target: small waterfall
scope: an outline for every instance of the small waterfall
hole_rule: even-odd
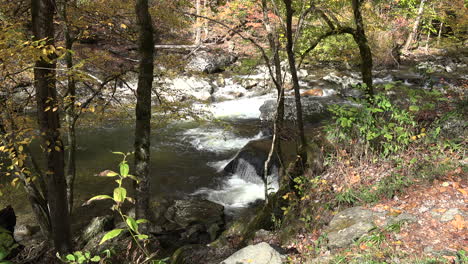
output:
[[[251,141],[242,149],[235,156],[223,169],[226,178],[217,189],[203,188],[194,194],[204,194],[208,200],[224,205],[227,209],[227,213],[232,208],[246,207],[250,204],[258,200],[264,200],[264,183],[263,179],[264,171],[264,163],[267,157],[269,147],[271,143],[270,138]],[[269,171],[268,182],[268,188],[269,192],[274,192],[278,190],[278,160],[273,160],[272,165]]]

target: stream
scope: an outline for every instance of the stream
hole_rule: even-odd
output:
[[[251,203],[264,198],[263,185],[257,182],[247,181],[237,175],[224,175],[222,169],[248,141],[265,137],[262,131],[260,107],[264,102],[275,98],[275,91],[270,91],[256,94],[229,79],[222,85],[212,88],[215,94],[227,95],[233,90],[244,95],[224,101],[211,104],[207,106],[199,105],[194,107],[205,108],[223,122],[212,122],[178,121],[152,131],[151,162],[151,191],[154,198],[181,199],[194,194],[203,194],[213,201],[222,204],[227,209],[247,207]],[[110,194],[115,186],[110,178],[94,176],[105,169],[117,170],[121,156],[110,153],[114,151],[127,152],[133,150],[133,123],[128,121],[110,123],[98,128],[80,128],[77,132],[78,147],[77,154],[77,179],[75,185],[75,207],[96,194]],[[301,83],[305,88],[321,87],[325,98],[337,98],[336,93],[353,84],[360,82],[358,73],[350,73],[343,75],[332,70],[328,71],[321,69],[321,76],[315,72],[306,76]],[[11,203],[20,217],[30,218],[31,214],[29,204],[23,193],[7,188],[0,202],[0,208]],[[382,84],[396,80],[400,80],[408,85],[412,85],[421,78],[417,73],[409,73],[402,70],[390,74],[387,72],[374,79],[375,83]],[[259,76],[252,75],[250,80],[265,79],[265,74]],[[405,77],[395,78],[396,73]],[[131,172],[133,164],[130,160]],[[201,83],[206,86],[206,80]],[[20,222],[27,221],[19,218]],[[322,100],[323,105],[328,103]]]

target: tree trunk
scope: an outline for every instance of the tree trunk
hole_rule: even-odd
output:
[[[76,133],[75,129],[76,117],[75,111],[76,93],[76,84],[74,79],[70,74],[73,67],[73,59],[71,51],[72,51],[74,41],[71,36],[68,23],[67,8],[67,0],[62,0],[60,7],[60,14],[62,18],[65,46],[67,53],[64,58],[67,69],[67,87],[65,113],[65,120],[67,128],[67,140],[68,144],[67,153],[66,171],[67,195],[68,206],[70,215],[72,214],[73,208],[74,186],[76,175]]]
[[[280,159],[281,158],[280,137],[279,133],[280,133],[283,123],[284,117],[284,86],[282,80],[282,76],[279,52],[279,42],[278,37],[272,27],[268,14],[267,0],[262,0],[263,23],[266,30],[270,49],[273,53],[273,65],[275,69],[275,75],[271,77],[277,90],[277,106],[273,126],[273,133],[272,144],[266,161],[264,165],[264,175],[263,175],[265,191],[265,200],[268,204],[268,177],[274,154]]]
[[[150,174],[150,141],[151,101],[151,92],[153,79],[154,61],[154,44],[152,20],[148,8],[148,0],[137,0],[135,8],[139,33],[139,47],[138,51],[140,59],[137,93],[135,136],[135,172],[140,181],[136,186],[136,218],[142,218],[149,219],[150,182],[149,176]]]
[[[46,153],[47,167],[46,178],[48,193],[48,202],[50,213],[53,239],[55,248],[61,253],[66,253],[71,251],[72,247],[71,241],[69,213],[67,203],[66,182],[64,172],[64,150],[62,141],[60,135],[60,126],[56,85],[55,71],[56,65],[52,56],[49,60],[40,59],[35,63],[34,76],[34,85],[36,92],[38,121],[43,141],[43,147]],[[33,32],[35,40],[46,39],[47,45],[54,45],[54,31],[53,18],[55,10],[55,2],[51,0],[32,0],[31,8]]]
[[[205,20],[203,24],[204,35],[203,39],[206,40],[208,39],[209,35],[209,24],[208,20],[205,19]],[[205,11],[205,13],[207,9],[208,10],[207,4],[207,0],[204,0],[203,7],[203,8]]]
[[[195,5],[196,9],[196,15],[197,15],[196,19],[195,38],[195,45],[200,45],[201,43],[201,34],[202,26],[200,25],[201,5],[200,0],[194,0],[196,1]]]
[[[285,4],[286,10],[286,34],[287,42],[286,49],[288,58],[290,74],[291,74],[293,88],[295,97],[297,125],[300,143],[299,149],[299,153],[298,153],[304,163],[307,159],[305,149],[307,145],[304,129],[302,112],[302,108],[299,83],[295,61],[295,57],[293,49],[293,37],[292,20],[294,11],[292,8],[292,0],[282,0]]]
[[[443,28],[444,24],[444,22],[441,22],[439,29],[438,35],[437,38],[437,46],[440,47],[440,42]]]
[[[356,31],[353,35],[353,37],[358,46],[360,51],[361,63],[361,70],[363,81],[366,86],[365,89],[368,100],[369,99],[370,101],[374,94],[373,87],[373,79],[372,74],[373,62],[372,53],[365,34],[364,25],[362,16],[360,8],[363,0],[352,0],[352,5],[356,27]]]
[[[402,51],[407,52],[414,41],[418,32],[418,27],[419,29],[420,24],[424,11],[424,6],[427,0],[421,0],[416,19],[415,23],[413,26],[413,28],[408,37],[404,47]]]
[[[426,53],[427,53],[429,49],[429,45],[430,39],[431,31],[428,27],[427,31],[428,30],[426,37],[426,42],[425,49]],[[430,20],[429,24],[433,23]]]

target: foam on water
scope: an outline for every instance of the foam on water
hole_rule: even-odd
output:
[[[239,137],[232,133],[233,132],[226,131],[220,128],[195,128],[187,130],[183,133],[185,140],[189,141],[192,146],[201,151],[224,152],[241,149],[245,145],[252,140],[259,139],[263,137],[263,135],[260,131],[256,136],[249,138],[245,138]]]
[[[208,162],[207,165],[215,169],[216,169],[217,172],[221,172],[224,168],[232,159],[228,159],[226,160],[216,161]]]
[[[261,114],[259,109],[262,104],[268,99],[275,98],[273,93],[268,95],[258,96],[259,97],[244,98],[233,100],[216,103],[207,106],[208,110],[212,113],[214,117],[219,118],[228,118],[251,119],[259,119]]]
[[[220,204],[224,206],[228,209],[233,208],[245,207],[254,202],[258,200],[264,200],[264,188],[262,184],[257,184],[245,181],[236,175],[234,175],[227,179],[223,184],[222,188],[215,190],[217,189],[202,188],[194,194],[204,194],[208,200]]]

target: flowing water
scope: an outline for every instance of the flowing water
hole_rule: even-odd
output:
[[[224,175],[222,169],[235,155],[241,148],[251,140],[262,138],[259,108],[265,100],[275,98],[273,93],[261,96],[248,97],[207,105],[199,105],[194,107],[209,111],[224,122],[206,123],[199,123],[192,121],[182,121],[171,124],[166,127],[153,130],[151,140],[151,190],[154,197],[182,198],[194,194],[202,194],[212,201],[222,204],[228,208],[234,208],[245,207],[249,204],[259,199],[264,199],[264,187],[260,179],[252,168],[244,167],[241,172],[231,175]],[[77,154],[77,178],[75,188],[75,205],[79,206],[84,201],[97,194],[110,194],[115,186],[110,178],[93,176],[102,171],[108,169],[116,170],[121,157],[110,152],[117,151],[125,152],[132,151],[134,130],[132,122],[111,123],[99,128],[80,128],[77,132],[78,147]],[[19,214],[30,214],[29,203],[22,193],[7,188],[5,195],[0,199],[0,207],[10,203],[14,205],[15,209]],[[333,95],[340,85],[336,86],[332,89],[325,89],[325,96]],[[377,78],[375,83],[384,83],[392,80],[391,76],[382,78]],[[353,82],[354,80],[342,78],[340,82]]]

